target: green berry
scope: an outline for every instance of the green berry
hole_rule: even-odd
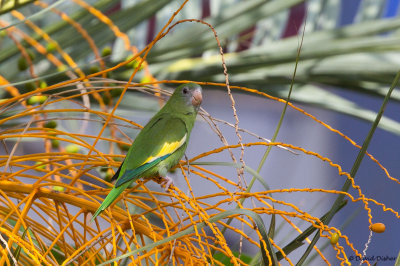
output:
[[[47,102],[45,101],[49,98],[48,97],[44,95],[40,95],[39,98],[40,96],[39,100],[39,104],[43,104],[45,102]]]
[[[27,69],[28,68],[28,64],[26,60],[22,55],[18,60],[17,65],[18,63],[18,69],[21,71],[23,71]]]
[[[61,186],[54,186],[52,187],[54,191],[60,192],[64,192],[65,190],[65,188]]]
[[[47,87],[47,83],[44,81],[40,81],[39,87],[42,88],[42,89]]]
[[[31,96],[33,97],[28,98],[26,102],[28,106],[29,105],[33,105],[37,103],[37,99],[34,97],[38,97],[36,96]]]
[[[134,63],[133,68],[136,69],[139,65],[140,61],[139,63],[139,60],[134,60]],[[142,62],[142,64],[140,66],[139,71],[143,69],[144,67],[144,62]]]
[[[131,145],[120,143],[117,144],[119,148],[123,151],[128,151]]]
[[[46,128],[51,128],[53,129],[57,127],[57,122],[53,120],[46,122],[44,126]]]
[[[140,83],[149,83],[153,81],[151,77],[147,75],[146,75],[141,79]]]
[[[56,139],[52,139],[51,141],[51,145],[53,149],[55,149],[59,148],[60,145],[60,141]]]
[[[65,65],[60,65],[57,69],[58,72],[63,72],[67,70],[67,66]]]
[[[30,105],[38,104],[42,104],[47,100],[47,96],[41,95],[36,95],[34,96],[33,96],[29,98],[28,97],[27,104]]]
[[[36,89],[36,85],[32,82],[27,82],[29,83],[25,83],[25,89],[28,91],[34,91]]]
[[[112,50],[110,46],[107,46],[103,48],[101,55],[103,57],[109,56],[112,52]]]
[[[109,96],[107,94],[103,93],[102,97],[104,104],[108,105],[109,104],[111,100]]]
[[[34,61],[36,56],[31,50],[27,49],[26,51],[32,62],[33,61]]]
[[[46,167],[47,166],[41,163],[43,162],[36,162],[35,165],[36,166],[35,169],[38,170],[44,170]]]
[[[28,67],[28,63],[24,56],[22,56],[18,59],[17,66],[18,64],[18,68],[21,72],[22,71],[26,70],[29,66]],[[34,61],[35,58],[35,54],[30,50],[26,50],[27,53],[31,60],[32,61]]]
[[[48,53],[50,53],[56,50],[57,48],[57,43],[53,42],[49,42],[46,47],[47,54]]]
[[[131,68],[132,68],[136,69],[139,65],[140,59],[137,58],[135,59],[127,64],[126,63],[126,67]],[[127,61],[133,58],[133,55],[131,55],[127,57],[125,61]],[[144,66],[144,63],[142,63],[140,69],[138,70],[142,70]]]
[[[108,166],[102,166],[101,168],[100,166],[100,171],[103,172],[107,172],[109,168]]]
[[[120,96],[122,94],[123,90],[122,88],[116,88],[111,90],[110,89],[110,93],[113,98],[116,97]]]
[[[111,171],[107,171],[105,174],[105,180],[107,181],[111,181],[111,179],[113,176],[112,172]]]
[[[71,153],[78,153],[80,149],[80,146],[74,144],[70,144],[65,147],[66,152]]]
[[[135,59],[134,61],[132,61],[126,64],[125,66],[128,68],[129,68],[133,67]],[[126,57],[125,61],[129,61],[133,56],[134,55],[130,55]]]
[[[57,136],[57,132],[52,130],[49,130],[48,133],[50,136]]]
[[[93,66],[90,66],[89,70],[90,74],[93,74],[99,72],[100,70],[99,66],[95,65],[91,65]]]

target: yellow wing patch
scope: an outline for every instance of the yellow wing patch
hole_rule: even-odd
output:
[[[149,163],[157,159],[158,158],[174,152],[178,149],[184,144],[186,140],[187,134],[185,134],[181,140],[170,143],[166,142],[162,147],[159,152],[155,156],[151,156],[146,159],[143,163],[144,164]]]

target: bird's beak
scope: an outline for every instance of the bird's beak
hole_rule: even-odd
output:
[[[192,105],[196,106],[200,106],[200,105],[202,101],[202,93],[201,89],[196,89],[192,94]]]

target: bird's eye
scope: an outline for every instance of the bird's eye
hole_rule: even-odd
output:
[[[183,88],[183,93],[186,94],[189,92],[188,88],[184,87],[186,88]]]

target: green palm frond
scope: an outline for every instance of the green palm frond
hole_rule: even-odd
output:
[[[287,95],[299,43],[299,36],[281,39],[282,33],[291,22],[289,18],[289,9],[303,3],[307,14],[304,41],[295,82],[293,101],[338,112],[371,122],[377,113],[361,106],[337,92],[341,90],[351,90],[356,93],[381,98],[385,95],[388,87],[400,66],[399,38],[396,30],[400,25],[400,18],[381,18],[386,1],[365,1],[360,5],[353,24],[348,26],[338,27],[340,16],[340,0],[309,1],[299,0],[278,1],[251,0],[240,2],[224,0],[213,0],[212,5],[212,14],[203,19],[215,28],[222,43],[226,49],[227,64],[232,84],[250,87],[282,98]],[[152,73],[159,79],[186,79],[204,81],[224,82],[220,57],[213,34],[206,26],[195,23],[184,23],[179,25],[168,35],[157,43],[149,54],[148,59]],[[115,9],[108,17],[123,31],[129,34],[133,45],[143,49],[148,35],[148,19],[154,16],[156,33],[170,16],[171,10],[179,6],[181,2],[163,0],[157,1],[145,0],[129,3],[122,2],[122,8],[115,8],[118,1],[99,1],[91,4],[104,13],[113,8]],[[35,19],[36,23],[42,23],[44,31],[57,41],[84,70],[88,70],[93,61],[93,53],[85,39],[63,19],[56,23],[50,23],[45,14]],[[110,66],[124,61],[129,52],[124,52],[122,42],[115,37],[107,26],[77,4],[68,9],[70,17],[82,25],[98,46],[112,45],[114,52],[110,59]],[[30,79],[27,72],[20,72],[17,67],[13,67],[20,52],[11,40],[2,38],[0,54],[0,72],[5,73],[8,80],[25,82]],[[191,17],[200,19],[203,0],[190,1],[190,7],[185,7],[175,20]],[[50,83],[58,82],[62,79],[51,66],[41,66],[39,76],[49,76]],[[400,134],[399,123],[385,117],[379,127],[396,134]],[[131,74],[131,69],[121,68],[112,73],[116,79],[127,80]],[[18,27],[30,32],[33,38],[45,44],[40,37],[19,23]],[[249,49],[237,51],[244,37],[248,42]],[[253,26],[253,30],[248,37],[239,35]],[[395,89],[392,99],[399,102],[399,92]],[[37,12],[41,11],[30,4],[29,7]],[[302,31],[303,25],[292,25]],[[40,56],[35,62],[40,62],[44,58]],[[139,73],[137,79],[144,77]]]

